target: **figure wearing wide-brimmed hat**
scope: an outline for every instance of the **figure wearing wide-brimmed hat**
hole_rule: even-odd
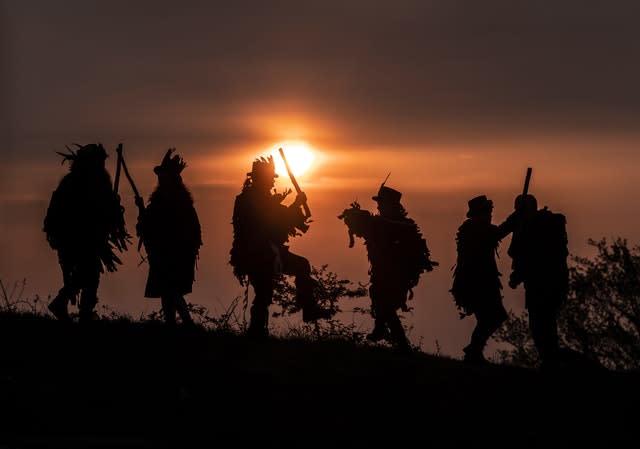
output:
[[[467,218],[458,229],[456,236],[457,256],[451,292],[462,319],[473,314],[477,320],[472,334],[470,343],[464,348],[464,361],[486,364],[483,351],[490,337],[508,317],[502,298],[502,285],[496,261],[496,254],[500,241],[512,231],[514,226],[513,216],[500,225],[492,224],[493,202],[484,195],[480,195],[468,200]]]
[[[105,161],[108,156],[101,143],[83,145],[76,144],[77,150],[67,147],[68,153],[57,153],[64,157],[63,162],[70,161],[69,173],[65,175],[52,195],[44,221],[44,231],[51,248],[57,251],[63,277],[63,286],[49,305],[49,310],[60,320],[67,321],[71,319],[68,309],[68,303],[76,304],[76,299],[79,294],[79,318],[82,323],[96,318],[94,309],[98,301],[97,293],[101,275],[104,271],[115,272],[121,261],[115,252],[126,252],[130,237],[126,230],[123,212],[119,198],[114,192],[110,176],[105,167]]]
[[[364,238],[370,265],[370,283],[369,294],[371,301],[371,313],[374,320],[374,328],[367,338],[373,341],[387,340],[400,350],[410,351],[411,348],[397,310],[408,311],[407,300],[413,297],[412,290],[418,283],[422,273],[433,270],[438,263],[430,259],[430,252],[418,226],[408,215],[401,203],[402,193],[382,183],[377,194],[371,198],[376,201],[379,214],[373,214],[366,210],[360,209],[359,203],[353,203],[351,208],[344,211],[338,218],[343,219],[348,227],[351,239],[355,236]],[[352,239],[349,246],[353,246]]]
[[[235,198],[232,222],[234,235],[229,262],[237,279],[244,286],[252,285],[255,294],[250,311],[250,321],[247,333],[250,337],[263,338],[268,336],[269,307],[272,301],[275,278],[281,274],[294,276],[296,289],[296,301],[302,312],[303,322],[310,322],[331,317],[331,311],[320,307],[313,295],[314,282],[311,276],[311,265],[307,259],[290,251],[287,243],[289,239],[307,231],[309,226],[301,208],[306,201],[304,192],[299,193],[291,204],[287,206],[281,203],[291,191],[280,193],[273,191],[275,180],[278,176],[275,172],[275,164],[272,156],[255,158],[243,185],[242,192]]]
[[[201,227],[191,193],[184,184],[181,174],[187,165],[181,157],[175,153],[175,149],[170,147],[165,154],[160,165],[153,168],[158,180],[157,187],[151,195],[148,204],[141,212],[138,219],[137,231],[144,245],[149,265],[149,272],[144,295],[150,298],[161,298],[162,309],[165,321],[170,325],[176,325],[176,312],[184,324],[194,324],[183,295],[191,293],[195,277],[196,264],[202,242]]]

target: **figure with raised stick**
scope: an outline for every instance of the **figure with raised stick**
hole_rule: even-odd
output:
[[[562,306],[566,302],[569,288],[568,249],[568,237],[566,227],[566,218],[564,214],[550,211],[547,206],[539,210],[536,197],[528,193],[530,173],[529,169],[523,192],[515,198],[515,206],[517,223],[508,252],[512,260],[512,272],[509,279],[509,286],[514,289],[523,284],[525,292],[525,304],[529,317],[529,328],[542,365],[546,368],[554,368],[566,361],[566,357],[575,357],[572,351],[561,349],[558,335],[557,316]]]
[[[282,203],[291,191],[278,192],[274,189],[276,174],[273,156],[256,158],[240,192],[235,198],[232,221],[233,227],[233,239],[229,262],[237,279],[245,287],[252,286],[255,294],[250,310],[250,321],[247,331],[247,336],[260,339],[268,336],[269,307],[272,301],[276,278],[280,275],[293,276],[296,290],[296,301],[302,311],[303,322],[313,322],[319,319],[327,319],[331,317],[331,311],[320,307],[314,297],[314,280],[311,276],[311,265],[306,258],[291,252],[287,244],[290,238],[307,233],[310,215],[306,194],[300,189],[291,172],[289,174],[296,190],[295,200],[288,206]]]
[[[69,173],[64,176],[51,196],[44,222],[44,231],[50,247],[56,250],[63,277],[63,286],[48,307],[51,313],[60,321],[71,321],[68,309],[69,303],[75,305],[79,296],[79,319],[82,324],[97,318],[95,311],[98,300],[97,294],[101,276],[105,271],[114,273],[122,262],[115,252],[126,252],[130,237],[125,227],[124,212],[117,191],[112,185],[110,174],[105,167],[105,162],[108,156],[101,143],[83,145],[75,144],[77,151],[67,147],[68,153],[57,153],[64,157],[62,162],[70,161]]]

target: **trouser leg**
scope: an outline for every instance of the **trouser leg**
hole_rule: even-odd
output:
[[[98,300],[97,292],[99,286],[101,265],[99,260],[96,258],[89,261],[80,268],[78,274],[81,291],[80,297],[79,312],[80,321],[90,321],[94,319],[95,315],[95,310]]]
[[[480,359],[484,358],[483,351],[489,339],[507,319],[508,315],[501,302],[496,297],[486,301],[484,305],[478,308],[474,314],[476,321],[476,325],[472,333],[469,345],[464,348],[464,352],[468,358],[475,358]]]
[[[68,312],[68,304],[72,297],[75,297],[76,292],[69,288],[64,285],[59,291],[56,297],[49,303],[48,308],[53,315],[59,320],[63,321],[67,321],[71,319]]]
[[[76,285],[74,273],[76,269],[73,259],[70,258],[60,251],[58,257],[63,279],[63,286],[59,291],[55,298],[49,303],[48,308],[57,319],[63,321],[68,321],[71,319],[68,312],[68,303],[76,304],[76,297],[79,291]]]
[[[529,307],[529,326],[534,343],[539,354],[540,359],[543,363],[548,362],[554,362],[558,360],[560,356],[559,340],[556,314],[555,310],[549,308],[532,306],[534,307]]]
[[[410,350],[411,346],[406,336],[405,331],[397,311],[405,298],[407,291],[400,285],[396,285],[376,280],[371,286],[369,291],[372,302],[376,326],[374,330],[382,328],[385,332],[388,328],[388,340],[396,347],[403,350]]]
[[[193,325],[194,322],[189,311],[188,306],[185,299],[182,295],[178,295],[176,303],[177,312],[180,317],[183,324],[189,325]]]
[[[296,288],[296,300],[303,313],[303,322],[310,322],[319,319],[327,319],[331,317],[330,310],[322,308],[318,305],[314,297],[314,287],[316,282],[311,276],[311,267],[309,261],[303,257],[292,253],[285,249],[281,254],[284,274],[294,276],[294,281]]]
[[[383,318],[384,312],[380,309],[376,287],[372,285],[369,290],[369,294],[371,303],[371,315],[374,320],[374,327],[371,333],[370,333],[365,337],[371,341],[375,341],[386,340],[390,338],[390,334],[385,319]]]
[[[176,326],[176,297],[173,295],[166,295],[161,297],[161,304],[164,317],[165,323],[171,326]]]
[[[250,275],[249,280],[254,290],[255,296],[250,311],[250,322],[247,334],[252,337],[256,337],[260,338],[268,336],[268,323],[269,307],[272,301],[274,283],[273,278],[270,273],[263,275]]]
[[[390,335],[390,338],[393,344],[398,348],[404,350],[410,350],[411,348],[408,338],[406,336],[404,328],[398,315],[396,310],[390,310],[385,313],[386,317],[387,316],[386,320]]]

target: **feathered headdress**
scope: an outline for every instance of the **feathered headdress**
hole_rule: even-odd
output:
[[[103,162],[108,156],[105,149],[101,143],[82,145],[75,143],[74,144],[78,149],[75,151],[65,144],[65,146],[69,153],[55,152],[63,157],[62,164],[69,160],[72,164],[76,162],[94,161]]]
[[[182,158],[178,155],[172,155],[176,149],[174,148],[169,148],[166,153],[160,165],[154,167],[154,172],[159,175],[160,174],[167,174],[172,175],[179,176],[182,171],[186,166],[186,164]]]
[[[262,175],[265,177],[277,178],[278,176],[275,171],[275,163],[272,155],[266,157],[262,156],[254,160],[252,166],[252,171],[247,173],[247,176],[254,178]]]

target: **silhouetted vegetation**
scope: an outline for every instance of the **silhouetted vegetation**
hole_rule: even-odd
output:
[[[604,238],[598,241],[590,239],[588,243],[598,251],[594,258],[571,256],[569,298],[560,313],[558,322],[560,335],[564,346],[574,349],[596,360],[609,369],[623,371],[640,369],[640,246],[629,247],[627,240],[618,237],[610,241]],[[498,342],[508,343],[514,348],[499,351],[502,360],[519,366],[532,367],[538,365],[538,357],[529,334],[526,312],[518,316],[513,315],[495,337]]]

